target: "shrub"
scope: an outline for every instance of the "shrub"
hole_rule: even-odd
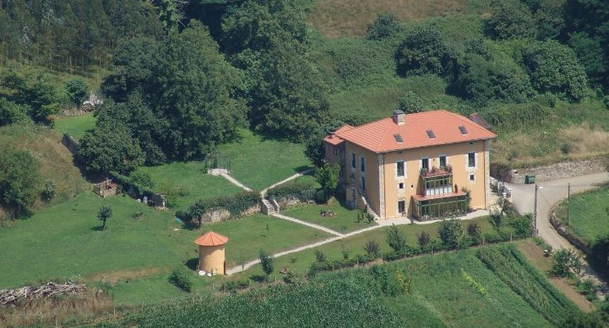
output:
[[[260,260],[263,271],[267,277],[271,274],[273,273],[274,269],[273,263],[273,259],[270,254],[266,253],[264,250],[260,250],[259,255]]]
[[[519,237],[521,237],[530,236],[532,231],[532,217],[529,213],[527,215],[516,217],[511,220],[510,224],[515,230],[515,235]]]
[[[343,246],[345,245],[342,245],[341,250],[342,255],[344,260],[348,259],[350,255],[350,251]]]
[[[228,281],[222,284],[220,289],[221,291],[230,292],[234,292],[239,290],[243,290],[249,287],[249,280],[245,279],[240,279],[242,280]]]
[[[394,297],[405,294],[410,292],[412,285],[412,283],[410,279],[405,278],[404,272],[399,270],[391,270],[386,266],[375,265],[370,268],[370,272],[375,280],[380,286],[382,291],[385,295],[390,297]]]
[[[495,229],[499,231],[503,226],[503,215],[500,211],[492,210],[490,213],[489,220],[490,218],[491,223]]]
[[[423,100],[417,95],[413,91],[408,91],[405,95],[399,99],[399,103],[396,109],[402,111],[407,114],[411,113],[415,113],[422,112],[424,107],[423,104]]]
[[[560,277],[565,277],[570,275],[571,270],[579,274],[581,271],[582,265],[581,260],[579,256],[575,251],[568,249],[560,249],[554,253],[554,262],[552,267],[549,271],[554,275]]]
[[[456,56],[448,46],[443,34],[439,32],[436,28],[428,26],[423,26],[415,29],[409,32],[402,43],[397,50],[395,57],[396,57],[398,74],[405,76],[410,75],[433,74],[446,75],[451,74],[456,60]]]
[[[332,165],[329,163],[325,163],[322,167],[316,169],[315,178],[321,186],[321,188],[324,192],[324,204],[331,197],[333,196],[338,186],[340,177],[340,173],[341,169],[339,165]]]
[[[420,247],[425,247],[429,245],[431,241],[431,237],[429,233],[425,231],[421,231],[417,238],[417,243],[418,243]]]
[[[370,240],[365,244],[364,249],[369,257],[378,258],[378,257],[380,250],[379,243],[373,240]]]
[[[318,262],[325,262],[327,259],[326,255],[322,252],[318,250],[315,250],[315,255],[317,263]]]
[[[407,247],[405,235],[393,224],[387,231],[386,241],[389,246],[396,252],[403,251]]]
[[[478,224],[474,222],[470,222],[467,227],[467,234],[471,237],[476,241],[480,240],[481,233],[481,229],[478,225]]]
[[[575,54],[572,49],[555,41],[549,41],[547,42],[537,42],[524,49],[522,55],[524,65],[530,76],[533,87],[542,93],[551,93],[570,101],[579,101],[585,96],[587,85],[587,77],[584,68],[579,62]]]
[[[519,0],[494,0],[491,4],[491,16],[486,22],[486,27],[489,34],[495,38],[500,39],[508,39],[534,37],[536,32],[535,20],[529,8]]]
[[[41,197],[43,201],[48,202],[52,200],[55,196],[55,193],[56,185],[53,179],[50,179],[45,180],[45,181],[43,189],[41,193]]]
[[[367,38],[371,40],[381,40],[391,36],[396,33],[400,32],[401,28],[399,22],[393,13],[385,13],[377,16],[375,20],[370,24],[368,25],[367,32]]]
[[[310,183],[297,181],[280,185],[268,190],[266,194],[267,197],[274,199],[280,202],[287,199],[294,198],[298,199],[300,202],[304,202],[311,201],[315,199],[315,192],[318,190]]]
[[[154,187],[154,183],[149,173],[141,171],[138,170],[130,174],[131,181],[136,184],[143,187],[151,189],[155,188]]]
[[[177,287],[187,292],[191,292],[193,285],[193,283],[188,271],[183,266],[179,266],[171,272],[169,278],[169,282],[173,284]]]
[[[463,229],[460,221],[456,219],[451,219],[449,220],[443,220],[440,224],[438,228],[438,233],[441,240],[444,245],[449,248],[453,248],[458,247],[460,243],[463,236]]]
[[[193,219],[198,220],[200,225],[202,215],[207,211],[213,209],[220,209],[220,208],[228,210],[230,214],[230,219],[236,218],[242,215],[243,212],[259,204],[261,200],[260,193],[253,191],[245,191],[237,194],[210,199],[203,199],[190,206],[187,212],[188,219]]]

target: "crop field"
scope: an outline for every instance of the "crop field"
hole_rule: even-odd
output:
[[[193,161],[189,162],[175,162],[158,166],[148,167],[140,167],[135,171],[149,174],[153,181],[154,185],[152,189],[163,194],[167,197],[167,205],[173,209],[186,209],[195,202],[201,199],[208,199],[226,195],[231,195],[243,191],[242,189],[236,186],[221,176],[212,176],[207,174],[204,162]]]
[[[197,246],[192,242],[200,235],[210,230],[226,235],[231,239],[226,247],[227,268],[257,258],[261,247],[271,253],[329,237],[323,232],[279,219],[258,214],[242,219],[206,225],[200,230],[184,230],[169,211],[158,211],[143,205],[128,197],[117,196],[104,199],[92,193],[84,193],[73,199],[40,211],[26,220],[11,222],[11,227],[0,229],[0,288],[13,287],[46,279],[80,277],[94,281],[113,276],[130,276],[136,271],[151,274],[166,272],[187,261],[194,267],[198,255]],[[99,231],[100,222],[96,217],[97,211],[102,205],[111,206],[114,215],[108,220],[106,231]],[[135,217],[135,212],[141,212],[141,216]]]
[[[218,146],[218,152],[230,160],[230,171],[232,176],[247,186],[255,190],[261,190],[292,175],[310,167],[311,163],[303,153],[304,145],[291,143],[290,142],[266,138],[256,134],[249,130],[241,129],[240,134],[241,138],[233,143]]]
[[[608,210],[609,206],[609,188],[604,187],[599,189],[572,196],[570,203],[570,216],[568,225],[573,232],[588,242],[593,242],[597,236],[609,233],[609,214]],[[566,223],[567,211],[567,205],[564,201],[556,208],[556,217]]]
[[[86,114],[74,116],[68,116],[59,118],[54,121],[54,130],[57,131],[59,135],[66,133],[78,140],[84,136],[85,132],[94,128],[96,120],[93,113],[86,113]]]
[[[96,327],[121,327],[127,325],[142,327],[195,327],[213,325],[236,327],[461,327],[557,327],[567,315],[578,313],[574,306],[552,287],[545,278],[525,260],[513,244],[504,244],[463,251],[400,261],[373,267],[322,274],[303,284],[275,285],[212,298],[208,296],[147,306],[140,310],[129,313],[115,321],[100,324]],[[402,280],[408,282],[408,287],[398,292],[394,289],[396,281],[387,277],[399,274]],[[531,280],[517,278],[521,273],[534,276]]]

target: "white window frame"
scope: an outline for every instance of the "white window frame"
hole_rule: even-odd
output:
[[[448,156],[445,154],[439,154],[438,157],[438,167],[439,169],[442,165],[441,164],[441,157],[445,157],[446,161],[446,165],[447,167],[449,165],[448,160]]]
[[[428,169],[431,169],[430,162],[430,158],[428,157],[423,157],[418,161],[419,163],[419,172],[423,167],[423,160],[427,160]]]
[[[406,200],[404,199],[400,199],[402,200],[398,200],[396,204],[398,216],[400,216],[403,214],[401,213],[407,212],[407,207]],[[400,211],[400,202],[403,202],[404,206],[404,211]]]
[[[403,179],[407,177],[407,162],[403,161],[405,160],[399,160],[401,161],[396,161],[395,170],[395,177],[398,179]],[[398,164],[401,163],[402,163],[403,169],[403,175],[399,175],[398,172],[399,172],[398,168]]]

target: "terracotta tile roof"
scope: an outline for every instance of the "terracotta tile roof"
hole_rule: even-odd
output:
[[[437,110],[405,115],[405,123],[401,125],[396,124],[392,117],[379,120],[360,126],[336,131],[333,137],[328,136],[324,140],[333,139],[346,140],[377,153],[381,153],[409,149],[480,140],[494,139],[498,136],[465,117],[445,110]],[[396,141],[398,134],[402,142]],[[466,133],[460,132],[463,126]]]
[[[216,233],[212,231],[209,232],[201,236],[195,240],[195,244],[202,246],[218,246],[226,244],[228,242],[229,238]]]
[[[348,124],[346,124],[331,134],[325,137],[324,141],[331,144],[335,146],[340,144],[341,143],[345,141],[336,135],[350,130],[354,128],[354,127]]]

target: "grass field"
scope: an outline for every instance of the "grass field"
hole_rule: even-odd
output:
[[[230,159],[230,167],[231,175],[244,184],[255,190],[261,190],[267,187],[311,166],[310,162],[303,152],[304,148],[303,144],[295,144],[285,141],[280,141],[263,137],[245,129],[240,129],[240,140],[227,144],[218,146],[218,152]]]
[[[91,188],[86,182],[79,171],[73,164],[73,159],[72,155],[59,141],[59,137],[52,131],[45,127],[26,124],[21,125],[16,124],[8,126],[0,127],[0,147],[12,148],[22,150],[27,150],[38,160],[41,179],[39,188],[42,188],[42,184],[47,180],[51,180],[56,184],[55,197],[51,202],[46,203],[39,199],[31,206],[31,210],[36,211],[44,207],[62,202],[72,198],[84,190]]]
[[[92,113],[87,113],[81,115],[60,117],[54,121],[54,130],[58,132],[59,135],[66,133],[78,140],[84,136],[85,132],[94,128],[96,120]]]
[[[469,250],[411,259],[365,268],[322,274],[303,284],[277,285],[212,298],[206,297],[183,301],[177,301],[145,307],[140,311],[134,311],[115,321],[106,322],[99,326],[104,328],[130,325],[141,327],[191,327],[209,325],[240,327],[442,327],[558,327],[567,316],[578,314],[573,304],[549,284],[547,280],[527,262],[512,243]],[[399,273],[410,283],[408,292],[389,293],[396,282],[389,278]],[[525,271],[531,279],[510,279]]]
[[[337,200],[333,199],[327,205],[311,204],[302,205],[287,209],[282,211],[283,214],[299,219],[326,227],[341,233],[345,233],[369,227],[377,223],[369,223],[367,219],[361,218],[358,223],[358,215],[362,212],[358,210],[349,210]],[[322,211],[331,211],[337,214],[336,216],[330,217],[322,217],[320,213]]]
[[[211,229],[229,237],[231,241],[226,246],[227,268],[258,257],[260,248],[273,252],[294,247],[328,237],[325,233],[283,220],[262,215],[254,215],[243,219],[206,225],[200,230],[186,230],[176,223],[171,212],[154,210],[136,202],[131,198],[119,196],[103,199],[91,193],[84,193],[74,199],[40,211],[27,220],[13,222],[11,227],[0,229],[0,288],[11,287],[47,279],[79,276],[92,280],[98,280],[102,278],[143,276],[165,272],[186,261],[192,261],[198,257],[197,249],[193,242],[196,237]],[[103,205],[111,206],[114,214],[108,221],[106,231],[99,231],[100,222],[96,219],[97,210]],[[142,212],[143,216],[137,219],[132,216],[137,212]]]
[[[588,242],[593,242],[597,236],[609,233],[609,188],[605,187],[599,189],[572,196],[570,203],[570,216],[568,225],[573,232]],[[556,217],[564,223],[567,223],[567,202],[562,202],[556,209]]]
[[[321,251],[331,260],[342,259],[342,251],[347,250],[352,257],[358,254],[362,255],[366,254],[364,247],[367,242],[372,240],[379,243],[381,252],[386,252],[391,250],[386,241],[386,234],[389,227],[383,227],[377,229],[323,245],[315,248],[306,250],[275,259],[275,268],[286,268],[293,272],[302,275],[306,274],[311,264],[316,260],[315,251]],[[433,240],[439,240],[437,231],[438,223],[433,224],[419,225],[401,225],[396,227],[404,234],[408,245],[414,247],[418,246],[417,241],[418,235],[423,231],[429,232]],[[469,221],[463,221],[462,224],[465,229],[470,222],[475,222],[481,229],[482,233],[495,232],[487,216]],[[256,265],[250,269],[237,275],[236,278],[245,278],[255,275],[259,275],[262,271],[260,265]],[[502,229],[507,232],[511,231],[511,227],[507,226]]]
[[[206,168],[204,162],[191,161],[193,162],[175,162],[163,165],[150,167],[139,167],[137,171],[148,173],[151,177],[154,183],[153,189],[163,194],[167,197],[167,205],[173,209],[186,209],[191,205],[198,200],[211,198],[238,193],[243,190],[222,177],[209,175],[206,172]]]

